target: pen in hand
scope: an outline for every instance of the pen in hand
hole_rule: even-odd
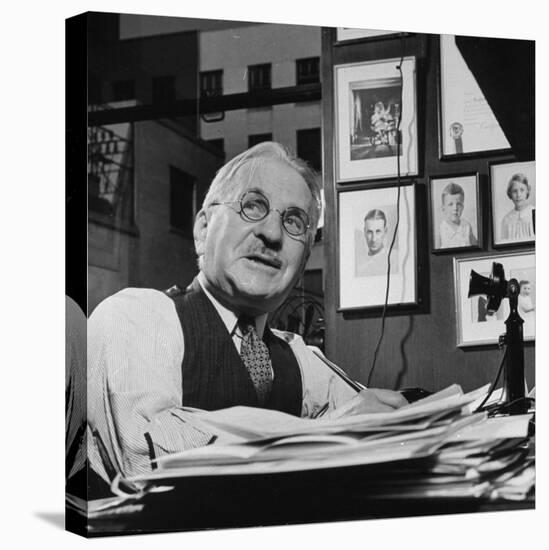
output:
[[[327,402],[324,406],[317,411],[311,418],[313,419],[317,419],[321,417],[325,414],[329,407],[329,403]]]

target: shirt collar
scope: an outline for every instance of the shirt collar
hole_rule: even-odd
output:
[[[204,273],[200,272],[197,277],[197,279],[202,289],[215,308],[228,331],[232,336],[237,326],[238,318],[235,313],[223,306],[206,288],[206,279]],[[262,339],[267,320],[267,312],[255,318],[255,328],[260,338]]]

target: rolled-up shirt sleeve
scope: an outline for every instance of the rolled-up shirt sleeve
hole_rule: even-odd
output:
[[[274,333],[288,342],[298,362],[301,371],[302,381],[303,399],[301,417],[314,417],[321,411],[330,412],[355,397],[357,392],[353,389],[336,374],[313,352],[313,348],[305,344],[301,336],[286,332],[273,330]],[[319,349],[315,348],[318,353],[322,353]]]
[[[126,289],[103,301],[91,315],[88,325],[88,420],[99,452],[90,454],[96,457],[100,456],[103,463],[98,471],[106,470],[108,477],[119,472],[126,476],[149,472],[154,465],[153,459],[161,455],[205,445],[214,440],[214,435],[202,427],[198,416],[182,407],[182,379],[181,366],[184,350],[184,339],[173,301],[158,290]]]

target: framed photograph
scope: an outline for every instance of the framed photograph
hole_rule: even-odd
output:
[[[416,82],[416,68],[415,57],[405,57],[400,64],[401,58],[355,64],[335,66],[336,162],[336,180],[340,182],[396,177],[399,169],[398,154],[400,158],[400,176],[416,175],[418,162],[417,143]]]
[[[481,241],[481,223],[478,173],[451,176],[431,177],[429,184],[431,220],[432,246],[433,252],[450,251],[479,248]]]
[[[493,232],[493,246],[515,245],[519,243],[533,243],[535,239],[535,184],[536,178],[535,161],[527,162],[501,163],[491,163],[490,168],[491,192],[491,201]]]
[[[339,192],[338,240],[339,256],[339,309],[344,310],[380,307],[384,305],[388,279],[387,274],[390,268],[390,280],[388,300],[389,305],[417,304],[416,258],[415,188],[411,185],[400,186],[400,197],[397,186]]]
[[[502,255],[494,255],[470,258],[454,258],[454,267],[455,291],[457,324],[457,345],[461,347],[488,344],[496,344],[501,334],[505,333],[505,321],[509,314],[509,303],[507,299],[503,300],[498,311],[492,314],[487,309],[487,298],[483,295],[468,297],[470,275],[472,270],[483,276],[489,277],[492,272],[493,262],[502,263],[507,281],[514,277],[519,283],[521,288],[518,303],[518,312],[524,321],[523,332],[525,340],[534,340],[535,334],[536,275],[535,268],[535,256],[533,252]]]
[[[453,35],[440,35],[440,91],[439,111],[440,155],[441,159],[464,155],[472,155],[490,152],[499,152],[510,149],[510,145],[481,90],[458,49]]]
[[[393,31],[364,29],[340,27],[336,31],[336,38],[337,42],[362,39],[367,38],[376,38],[382,36],[385,38],[392,36],[398,35],[403,33]]]

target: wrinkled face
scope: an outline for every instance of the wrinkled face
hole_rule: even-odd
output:
[[[509,193],[512,201],[517,209],[526,206],[528,197],[528,187],[524,184],[518,181],[514,181],[512,185]]]
[[[530,283],[526,283],[521,286],[520,293],[521,295],[528,296],[531,294],[531,287]]]
[[[444,195],[442,209],[445,218],[449,223],[459,224],[461,216],[463,212],[464,206],[464,197],[460,194],[455,194],[453,195]]]
[[[206,210],[199,213],[195,225],[195,243],[198,255],[202,255],[202,270],[206,278],[208,290],[224,305],[236,313],[256,315],[274,310],[283,302],[301,274],[310,251],[308,233],[299,237],[291,236],[284,230],[280,214],[273,209],[264,220],[252,222],[243,219],[239,213],[240,205],[236,203],[211,206]],[[260,163],[255,164],[252,177],[251,162],[242,166],[234,177],[235,195],[226,200],[239,199],[246,190],[260,191],[268,200],[271,208],[281,212],[290,207],[299,207],[311,216],[314,202],[310,191],[301,175],[283,161],[272,159],[265,159]]]
[[[369,219],[365,221],[364,228],[364,233],[367,245],[369,250],[369,254],[372,255],[379,253],[383,249],[384,245],[385,237],[387,230],[385,226],[385,221],[382,219]]]

